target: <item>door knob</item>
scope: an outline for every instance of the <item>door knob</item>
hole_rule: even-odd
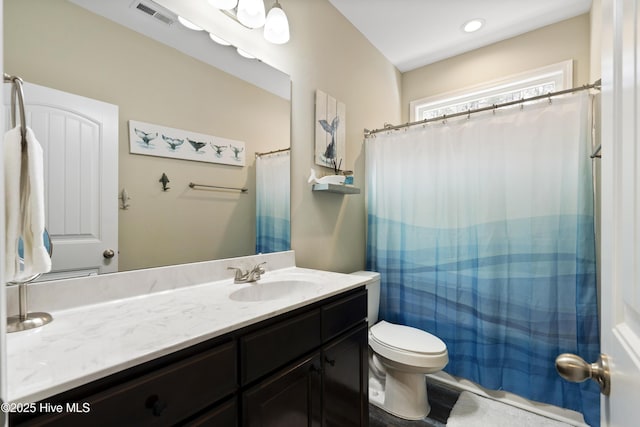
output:
[[[106,249],[103,253],[103,257],[106,259],[110,259],[114,257],[115,255],[115,254],[114,250],[110,249]]]
[[[610,375],[608,358],[605,354],[601,354],[597,361],[590,364],[586,362],[580,357],[574,354],[564,353],[557,357],[555,363],[556,369],[561,377],[571,382],[582,382],[588,379],[592,379],[599,384],[601,393],[608,397],[610,393]]]

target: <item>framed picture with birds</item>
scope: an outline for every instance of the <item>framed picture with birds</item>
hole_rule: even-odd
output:
[[[245,142],[216,136],[154,124],[137,121],[129,120],[129,131],[130,153],[179,159],[240,166],[245,166],[246,161]]]
[[[316,118],[315,143],[315,163],[319,165],[335,169],[336,164],[340,161],[345,165],[345,148],[346,108],[345,104],[337,100],[333,97],[317,89],[316,94],[316,107],[315,114]]]

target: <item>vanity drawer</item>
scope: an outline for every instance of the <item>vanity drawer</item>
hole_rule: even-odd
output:
[[[365,288],[356,293],[322,307],[322,341],[325,342],[331,339],[366,319],[367,315],[367,292]]]
[[[28,421],[22,425],[51,426],[130,426],[172,425],[211,405],[212,403],[232,394],[237,389],[236,368],[237,358],[235,340],[149,373],[80,400],[80,409],[86,401],[90,410],[86,413],[63,413],[56,416],[45,416]]]
[[[289,362],[300,357],[321,345],[320,327],[321,319],[320,310],[316,309],[311,311],[279,322],[243,336],[240,338],[241,372],[241,384],[244,385],[270,372],[283,366]]]

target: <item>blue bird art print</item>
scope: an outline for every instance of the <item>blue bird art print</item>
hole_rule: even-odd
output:
[[[318,121],[322,127],[331,137],[330,143],[327,145],[325,150],[321,157],[323,162],[327,164],[332,165],[335,161],[337,154],[336,137],[336,133],[340,123],[340,119],[337,115],[332,121],[330,125],[327,120],[322,119]]]
[[[222,153],[227,147],[226,145],[222,146],[220,145],[216,145],[212,143],[210,143],[211,147],[215,150],[215,155],[220,158],[221,156],[222,158]]]
[[[202,153],[205,151],[200,151],[200,149],[207,145],[206,144],[206,143],[193,140],[189,138],[187,138],[187,141],[190,143],[197,153]]]
[[[153,133],[147,133],[143,131],[136,128],[134,128],[135,133],[140,139],[144,146],[149,147],[150,143],[150,141],[156,138],[157,138],[158,134],[157,132]]]
[[[169,145],[171,150],[174,151],[180,147],[184,142],[184,139],[171,138],[163,134],[162,139]]]

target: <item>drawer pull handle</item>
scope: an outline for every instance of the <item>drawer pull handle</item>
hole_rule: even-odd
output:
[[[335,366],[336,361],[331,359],[329,359],[325,357],[325,362],[329,364],[331,366]]]
[[[150,409],[153,415],[158,417],[161,416],[168,406],[166,402],[160,400],[157,395],[151,395],[147,400],[145,406]]]

